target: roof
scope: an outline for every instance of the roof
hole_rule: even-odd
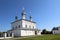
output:
[[[29,20],[23,19],[19,19],[21,20],[17,20],[11,23],[15,23],[15,22],[23,20],[28,21],[33,23],[37,23]]]
[[[59,30],[60,27],[55,27],[51,30]]]

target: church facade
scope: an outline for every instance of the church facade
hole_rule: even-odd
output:
[[[26,36],[37,35],[41,35],[41,31],[40,30],[36,28],[36,22],[33,22],[32,20],[32,16],[30,14],[30,20],[27,20],[26,18],[26,14],[24,9],[23,8],[21,15],[22,16],[21,19],[18,19],[17,15],[15,18],[15,21],[11,23],[12,29],[13,34],[14,32],[14,36]]]

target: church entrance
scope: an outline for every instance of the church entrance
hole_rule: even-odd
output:
[[[35,35],[37,35],[37,31],[35,31]]]

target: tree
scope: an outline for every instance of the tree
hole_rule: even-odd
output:
[[[48,31],[45,29],[43,29],[41,33],[42,34],[52,34],[52,31]]]
[[[46,34],[47,32],[46,28],[45,30],[44,28],[42,31],[42,34]]]

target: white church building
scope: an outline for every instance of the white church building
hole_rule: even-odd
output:
[[[17,37],[22,36],[26,36],[37,35],[41,35],[41,31],[40,30],[36,28],[36,22],[32,21],[32,16],[30,14],[30,19],[28,21],[26,18],[26,14],[24,9],[23,8],[21,15],[21,19],[17,19],[19,18],[16,16],[15,17],[15,21],[11,22],[11,28],[12,26],[11,30],[8,30],[8,31],[1,34],[0,36],[4,37],[5,38]]]
[[[28,21],[26,18],[26,14],[24,9],[23,8],[21,15],[21,19],[18,19],[17,15],[15,18],[15,22],[14,20],[11,24],[12,28],[12,33],[14,33],[14,36],[26,36],[37,35],[41,35],[41,31],[40,30],[36,28],[36,22],[32,21],[32,16],[30,14],[30,19]]]

